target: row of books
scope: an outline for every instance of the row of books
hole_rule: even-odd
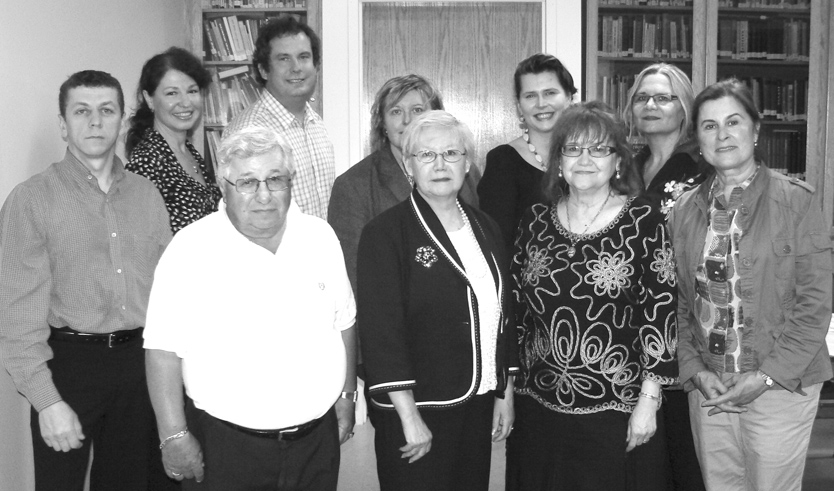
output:
[[[766,162],[769,167],[790,177],[794,177],[805,180],[806,173],[806,144],[807,134],[803,131],[788,129],[773,129],[759,139],[759,147],[763,144]]]
[[[206,59],[210,61],[251,61],[254,51],[254,46],[258,36],[259,30],[271,17],[250,18],[234,15],[206,19],[203,21],[204,35],[204,51],[207,55]],[[289,16],[295,16],[299,21],[304,22],[304,18],[301,14],[283,13],[274,17]]]
[[[808,20],[788,19],[747,19],[743,20],[719,19],[718,58],[743,60],[750,59],[784,60],[789,61],[809,61],[810,57],[810,28]]]
[[[221,9],[244,8],[307,8],[307,0],[202,0],[201,4],[203,9]]]
[[[209,162],[206,163],[216,170],[218,160],[217,157],[217,151],[220,145],[222,133],[222,129],[207,129],[205,135],[206,145],[208,149],[208,154]]]
[[[606,6],[661,6],[684,7],[691,7],[693,4],[693,0],[601,0],[599,5]]]
[[[228,70],[219,70],[213,67],[211,69],[213,81],[209,88],[204,107],[204,123],[208,125],[226,125],[236,116],[259,98],[261,88],[251,71],[255,68],[249,65],[236,67]]]
[[[719,0],[719,8],[762,8],[785,9],[810,9],[810,0]]]
[[[690,50],[692,43],[692,17],[680,15],[661,14],[659,15],[606,15],[601,17],[598,42],[599,49],[598,56],[613,57],[681,58],[688,58],[692,56]]]
[[[809,84],[808,80],[794,80],[774,79],[758,77],[748,78],[741,79],[750,88],[760,113],[764,119],[773,119],[783,121],[807,121],[808,96]]]
[[[635,80],[635,75],[627,75],[602,76],[599,80],[598,89],[598,99],[608,104],[616,110],[617,114],[621,114],[628,101],[628,92],[633,85]]]

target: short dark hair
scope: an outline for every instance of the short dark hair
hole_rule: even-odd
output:
[[[730,97],[739,103],[744,111],[750,118],[753,123],[757,131],[760,126],[761,117],[751,91],[747,85],[741,81],[735,78],[729,78],[710,85],[697,95],[693,103],[692,118],[692,122],[696,135],[699,131],[698,120],[702,106],[707,102],[717,100],[726,97]],[[766,156],[762,145],[754,148],[754,157],[762,164]]]
[[[729,78],[710,85],[697,95],[693,104],[692,113],[692,123],[697,132],[698,118],[702,107],[706,102],[720,99],[724,97],[730,97],[736,100],[742,107],[755,125],[760,124],[761,117],[752,94],[748,87],[742,82],[735,78]]]
[[[321,56],[321,42],[318,36],[309,26],[290,15],[286,15],[269,20],[259,31],[253,56],[253,62],[257,79],[263,86],[267,83],[259,71],[262,67],[267,73],[270,69],[269,60],[271,53],[271,41],[276,38],[305,34],[310,40],[314,64],[316,67],[320,66]]]
[[[172,47],[167,50],[150,58],[144,65],[141,72],[136,94],[136,109],[130,121],[130,127],[126,136],[126,154],[129,156],[142,139],[146,129],[153,126],[154,114],[148,105],[143,95],[143,91],[153,95],[164,76],[171,70],[177,70],[191,77],[202,91],[207,89],[211,82],[211,75],[203,66],[200,60],[187,50],[179,47]]]
[[[371,111],[372,116],[371,123],[371,142],[373,150],[379,150],[389,143],[389,139],[385,132],[384,114],[394,105],[398,103],[407,93],[416,90],[421,93],[431,110],[444,110],[441,94],[427,79],[418,75],[411,74],[392,78],[385,82],[376,95]]]
[[[613,108],[599,100],[571,105],[561,115],[552,138],[548,168],[543,179],[543,195],[554,204],[562,197],[568,195],[568,184],[560,175],[561,147],[569,142],[585,140],[602,142],[610,141],[615,150],[615,154],[620,157],[619,180],[614,173],[609,181],[610,187],[620,193],[630,196],[637,196],[642,190],[642,179],[633,161],[631,147],[628,142],[626,127]]]
[[[124,94],[121,86],[118,80],[108,73],[102,71],[92,70],[83,70],[70,75],[68,79],[61,84],[59,91],[59,110],[62,117],[66,116],[66,108],[68,96],[70,90],[78,87],[97,87],[112,88],[116,90],[120,112],[124,115]]]
[[[563,89],[569,93],[569,98],[576,94],[577,90],[574,84],[573,78],[570,73],[558,59],[550,54],[538,53],[523,60],[518,64],[514,75],[515,97],[519,99],[521,91],[521,77],[526,74],[538,74],[548,72],[554,73]]]

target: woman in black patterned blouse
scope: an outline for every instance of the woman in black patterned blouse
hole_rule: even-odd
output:
[[[126,149],[129,160],[126,168],[153,181],[162,195],[168,209],[172,231],[176,233],[185,226],[217,210],[217,204],[221,196],[213,175],[202,157],[188,140],[188,136],[200,120],[203,108],[203,92],[211,82],[210,74],[204,69],[198,59],[182,48],[173,47],[151,58],[143,67],[137,91],[137,109],[132,118],[126,141]]]
[[[520,338],[521,372],[516,385],[516,421],[507,448],[507,490],[665,490],[663,439],[655,438],[661,386],[676,383],[676,300],[674,259],[663,215],[642,198],[637,197],[643,184],[632,162],[624,125],[609,107],[597,101],[574,106],[564,111],[553,140],[550,164],[544,178],[546,203],[531,206],[522,217],[512,268],[516,323]]]

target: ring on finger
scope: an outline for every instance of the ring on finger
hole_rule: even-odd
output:
[[[180,473],[175,472],[171,471],[172,475],[176,477],[179,477],[183,475]]]

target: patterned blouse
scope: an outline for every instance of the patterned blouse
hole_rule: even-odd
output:
[[[209,173],[204,160],[190,142],[185,143],[198,164],[206,185],[201,184],[188,175],[179,163],[163,136],[152,128],[148,128],[141,142],[134,148],[126,169],[149,179],[156,185],[162,196],[168,210],[172,232],[176,234],[179,230],[193,222],[217,210],[217,204],[221,197],[220,190],[214,182],[212,174]]]
[[[744,231],[737,219],[737,213],[742,204],[741,195],[758,173],[758,169],[750,177],[732,190],[729,201],[726,200],[719,183],[719,179],[715,179],[710,190],[710,205],[707,230],[702,258],[696,270],[696,291],[695,312],[698,319],[710,353],[719,356],[706,358],[711,362],[709,368],[719,373],[729,373],[740,372],[741,338],[743,336],[744,318],[740,297],[733,293],[740,289],[740,276],[735,265],[739,252],[738,245]]]
[[[568,256],[571,235],[560,222],[554,205],[536,204],[524,214],[511,268],[520,351],[522,375],[516,378],[516,393],[530,396],[549,409],[563,413],[579,414],[613,410],[630,413],[637,402],[642,380],[648,379],[665,386],[677,382],[676,346],[677,342],[675,262],[663,215],[644,198],[631,198],[613,221],[602,230],[579,236],[574,257]]]

